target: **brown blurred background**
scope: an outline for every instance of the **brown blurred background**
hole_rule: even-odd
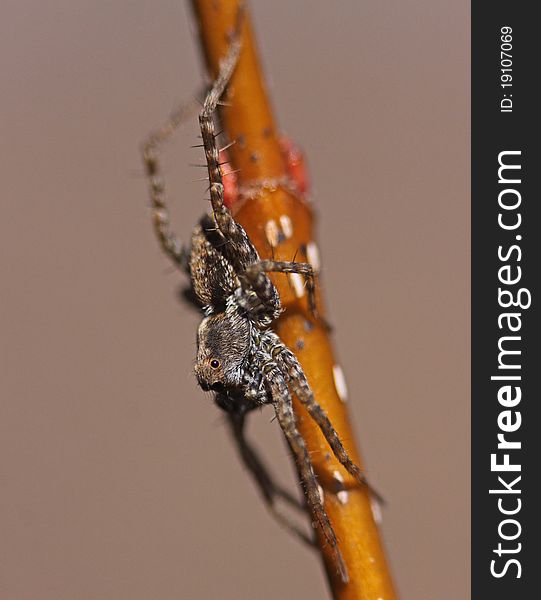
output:
[[[203,78],[189,7],[179,0],[119,2],[4,1],[0,19],[2,216],[1,221],[0,600],[296,599],[329,597],[319,560],[272,522],[235,454],[220,413],[197,387],[191,371],[198,317],[175,299],[182,277],[172,272],[160,253],[150,227],[146,186],[140,172],[139,141],[180,100],[192,98]],[[452,600],[469,598],[469,2],[434,0],[255,2],[251,3],[274,105],[282,128],[305,148],[309,160],[324,263],[324,280],[338,354],[348,380],[353,416],[372,482],[388,499],[382,529],[403,600]],[[200,171],[187,165],[201,160],[201,152],[189,149],[197,134],[195,119],[169,147],[165,162],[176,227],[186,237],[205,205]],[[250,432],[283,479],[294,485],[293,473],[270,410],[253,417]]]

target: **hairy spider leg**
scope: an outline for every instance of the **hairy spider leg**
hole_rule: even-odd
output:
[[[305,277],[309,310],[314,318],[318,318],[315,297],[315,275],[314,270],[311,264],[298,262],[269,260],[261,260],[247,267],[245,274],[252,288],[263,302],[272,306],[274,301],[272,295],[272,290],[276,293],[274,286],[264,274],[268,272],[293,273],[299,274]],[[278,310],[280,307],[278,297]]]
[[[218,229],[225,241],[222,251],[243,283],[243,288],[252,288],[247,281],[246,272],[251,266],[260,262],[258,254],[242,226],[235,221],[224,200],[224,188],[219,160],[219,152],[216,142],[215,126],[213,116],[219,101],[233,73],[238,60],[240,49],[240,43],[239,39],[233,39],[227,53],[221,61],[218,75],[206,97],[199,118],[202,137],[208,168],[210,187],[210,197],[214,216]],[[274,318],[278,316],[281,310],[279,295],[271,281],[260,269],[261,274],[258,279],[259,287],[253,290],[263,305],[264,312]],[[247,307],[248,310],[258,311],[260,307]]]
[[[184,271],[188,272],[188,264],[189,252],[180,239],[171,229],[169,212],[167,206],[165,196],[165,184],[159,160],[159,154],[161,146],[170,139],[181,125],[196,112],[198,104],[193,101],[181,105],[172,112],[168,120],[159,128],[150,133],[142,145],[142,156],[149,188],[154,229],[164,253],[170,257],[172,261]]]
[[[218,150],[213,116],[222,95],[232,75],[238,60],[240,49],[240,40],[236,37],[231,43],[227,53],[221,61],[218,75],[205,99],[202,111],[199,116],[199,121],[208,169],[210,186],[210,199],[215,220],[218,228],[225,240],[224,254],[232,264],[236,272],[240,272],[248,265],[257,260],[257,254],[244,230],[234,219],[224,202],[224,188]]]
[[[295,523],[286,515],[282,513],[276,503],[279,498],[289,505],[305,514],[305,506],[285,489],[275,482],[268,468],[262,461],[258,453],[245,436],[245,414],[228,413],[228,420],[238,451],[242,461],[253,478],[262,495],[268,510],[274,519],[309,546],[315,546],[315,540],[309,536]]]
[[[382,496],[372,488],[363,472],[350,457],[325,411],[316,401],[305,375],[294,353],[284,346],[283,351],[278,355],[287,367],[290,378],[289,384],[297,397],[306,408],[311,417],[319,427],[326,439],[335,456],[344,467],[356,480],[360,484],[367,487],[370,492],[379,503],[384,504]]]
[[[349,580],[346,567],[339,549],[337,539],[321,499],[319,489],[308,451],[304,440],[297,428],[290,393],[286,383],[278,368],[269,372],[267,380],[272,391],[273,401],[278,421],[295,458],[305,490],[307,501],[312,510],[325,538],[331,547],[337,567],[344,582]]]

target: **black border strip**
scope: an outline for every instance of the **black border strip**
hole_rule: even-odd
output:
[[[472,599],[509,600],[541,597],[535,578],[541,570],[540,534],[541,488],[537,480],[541,473],[541,396],[537,379],[541,378],[539,304],[541,300],[539,281],[541,274],[541,224],[539,206],[541,202],[538,180],[541,175],[541,125],[538,112],[541,96],[534,88],[539,87],[541,54],[538,44],[541,28],[534,14],[536,3],[473,0],[472,5]],[[505,293],[498,298],[498,288],[510,292],[516,300],[520,288],[528,289],[532,299],[531,307],[502,307],[510,297]],[[495,463],[504,464],[506,452],[512,465],[520,465],[520,471],[491,471],[491,455],[496,454]],[[498,433],[502,433],[501,427],[517,430],[504,432],[505,440],[521,442],[520,449],[498,449]],[[510,65],[500,53],[504,43],[511,43],[511,71],[501,71]],[[520,169],[504,169],[498,178],[499,156],[504,163],[520,165]],[[520,214],[521,224],[515,229],[505,229],[498,224],[499,213],[504,224],[515,224]],[[510,204],[520,196],[520,205],[515,209],[502,209],[498,202]],[[521,267],[521,281],[504,285],[498,278],[513,280]],[[512,74],[512,86],[502,87],[501,75]],[[501,100],[512,100],[512,112],[502,112]],[[519,350],[520,354],[504,354],[499,357],[498,342],[505,350]],[[504,488],[498,476],[511,488],[507,494],[488,492]],[[500,330],[497,317],[511,312],[520,314],[520,318],[502,317]],[[520,380],[490,380],[494,376],[520,376]],[[506,41],[504,27],[512,27],[512,42]],[[500,403],[497,391],[511,385],[511,396],[501,392]],[[516,515],[502,515],[502,510],[515,511],[521,505]],[[510,333],[509,325],[517,326],[520,320],[520,330]],[[522,395],[519,403],[515,403],[518,386]],[[521,304],[526,305],[528,295],[523,291]],[[521,339],[502,339],[514,335]],[[505,552],[497,552],[499,543]],[[521,154],[499,154],[513,151]]]

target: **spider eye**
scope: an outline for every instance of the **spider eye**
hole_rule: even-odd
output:
[[[213,369],[217,369],[220,365],[220,364],[219,360],[215,359],[214,359],[210,361],[210,365]]]

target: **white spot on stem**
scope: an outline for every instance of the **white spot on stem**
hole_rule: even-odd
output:
[[[333,365],[333,376],[336,390],[338,395],[342,402],[347,402],[348,396],[348,392],[344,374],[341,367],[338,365]]]
[[[273,248],[277,246],[279,241],[279,230],[277,225],[274,220],[269,220],[265,226],[265,231],[266,237],[269,243]]]
[[[342,474],[337,470],[336,469],[333,473],[333,475],[334,479],[338,481],[341,484],[345,483],[344,482],[344,478]]]
[[[288,239],[293,235],[293,226],[290,217],[286,215],[281,215],[279,219],[280,223],[281,226],[285,237]]]
[[[311,264],[315,271],[319,271],[321,266],[320,256],[318,247],[315,242],[312,241],[307,244],[307,261]]]
[[[337,498],[340,503],[344,505],[347,504],[349,498],[349,494],[346,490],[342,490],[337,493]]]
[[[305,293],[304,280],[302,276],[298,273],[292,273],[290,276],[294,291],[295,295],[299,298],[303,297]]]
[[[373,516],[375,521],[378,525],[381,524],[382,520],[382,514],[381,507],[378,501],[377,500],[372,498],[371,501],[371,507]]]

